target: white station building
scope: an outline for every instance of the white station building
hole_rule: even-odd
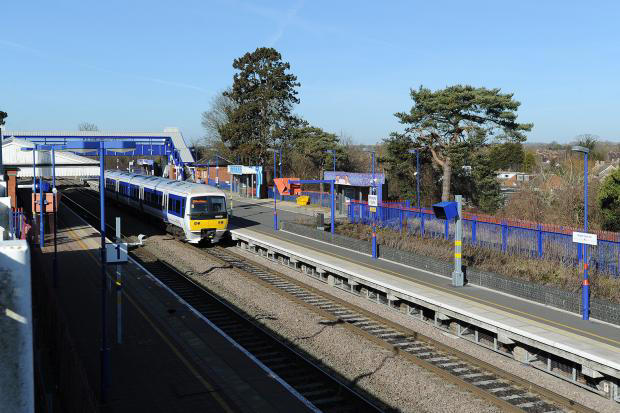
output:
[[[33,152],[34,144],[27,140],[10,137],[4,139],[2,147],[2,158],[3,164],[7,167],[14,167],[19,168],[17,175],[18,178],[33,178]],[[55,167],[56,177],[65,178],[99,177],[99,161],[69,152],[56,150],[55,153]],[[34,161],[36,165],[36,177],[52,177],[52,151],[48,150],[37,150],[34,156]]]

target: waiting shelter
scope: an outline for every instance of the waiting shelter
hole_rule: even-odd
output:
[[[248,197],[253,197],[260,196],[263,177],[263,166],[227,165],[227,171],[231,177],[232,191],[237,193],[241,196]]]
[[[339,203],[338,208],[341,212],[346,209],[351,201],[360,201],[367,202],[371,187],[376,186],[379,201],[387,201],[388,191],[387,182],[383,173],[375,173],[373,182],[373,173],[359,173],[339,171],[324,171],[324,180],[334,180],[337,197]]]

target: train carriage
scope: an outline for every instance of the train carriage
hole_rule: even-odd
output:
[[[180,236],[190,243],[198,243],[204,240],[218,242],[225,234],[228,228],[229,214],[225,195],[223,191],[205,185],[119,171],[109,170],[105,172],[105,192],[107,197],[152,216],[166,224],[168,231]]]

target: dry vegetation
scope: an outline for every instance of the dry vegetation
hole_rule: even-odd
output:
[[[503,209],[499,211],[497,215],[503,218],[517,219],[573,227],[583,227],[584,205],[583,170],[583,161],[570,156],[559,163],[558,167],[545,167],[538,170],[536,179],[510,198]],[[597,201],[600,182],[590,177],[588,192],[588,221],[590,229],[597,230],[602,229],[602,216],[600,206]]]
[[[545,285],[554,286],[567,291],[578,292],[581,288],[581,273],[577,268],[566,266],[556,260],[532,259],[522,256],[506,254],[498,251],[465,244],[463,248],[463,256],[464,264],[478,269],[525,280]],[[379,245],[385,245],[418,254],[448,261],[453,259],[453,242],[442,239],[421,238],[389,229],[383,228],[377,228],[377,241]],[[620,304],[620,279],[612,278],[608,275],[591,270],[590,274],[592,298],[603,298]],[[371,231],[369,226],[361,224],[346,224],[337,225],[337,233],[347,236],[370,241],[371,237]]]

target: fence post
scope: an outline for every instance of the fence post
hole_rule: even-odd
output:
[[[506,222],[504,220],[502,223],[502,252],[506,252],[507,246],[507,241],[508,227]]]
[[[403,209],[401,208],[399,208],[399,222],[400,230],[402,233],[403,227]]]
[[[543,251],[542,232],[542,227],[539,223],[537,226],[537,241],[538,253],[538,257],[542,257],[543,255]]]
[[[425,233],[425,221],[424,212],[423,214],[420,210],[419,212],[420,220],[420,232],[422,237],[424,237]]]
[[[477,239],[477,218],[478,217],[474,216],[472,218],[472,242],[475,246]]]
[[[582,245],[583,244],[579,243],[577,245],[577,257],[578,263],[581,263],[583,257],[582,252]]]
[[[444,225],[444,238],[447,240],[449,237],[449,222],[446,218]]]

